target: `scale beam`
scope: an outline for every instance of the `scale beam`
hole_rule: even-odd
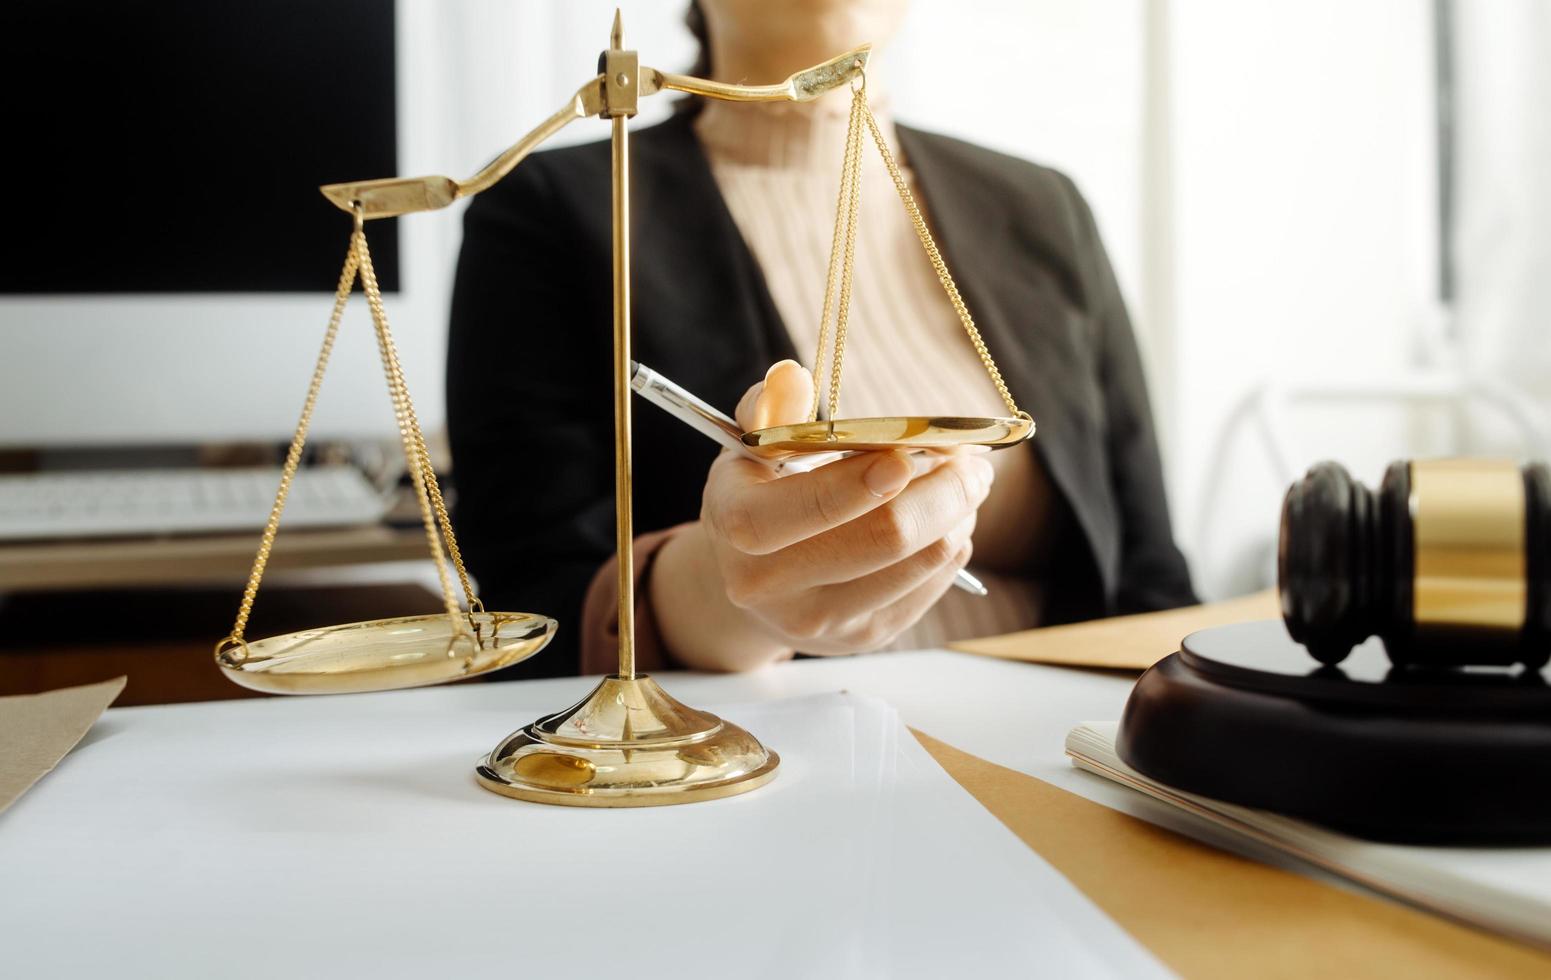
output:
[[[603,111],[603,75],[598,75],[579,88],[569,102],[476,174],[462,182],[440,175],[415,178],[389,178],[325,185],[319,189],[337,207],[350,213],[359,202],[367,220],[443,208],[460,198],[471,196],[489,188],[505,176],[534,150],[574,120],[601,115]]]
[[[642,68],[642,95],[646,96],[667,90],[730,101],[747,102],[789,101],[794,102],[809,102],[857,77],[866,67],[871,51],[871,44],[861,46],[820,64],[795,73],[782,82],[774,85],[754,86],[730,84],[684,75],[663,72],[653,68]]]
[[[480,193],[497,183],[538,147],[576,119],[613,116],[623,100],[614,73],[599,74],[582,85],[565,105],[473,176],[463,181],[440,175],[411,178],[388,178],[323,185],[320,192],[340,209],[352,213],[358,203],[366,220],[441,209],[457,200]],[[817,65],[795,73],[779,84],[758,86],[738,85],[665,72],[649,67],[639,67],[639,88],[634,94],[643,97],[671,91],[736,102],[811,101],[859,76],[868,63],[872,45],[865,45]],[[630,99],[629,114],[634,114],[634,98]]]

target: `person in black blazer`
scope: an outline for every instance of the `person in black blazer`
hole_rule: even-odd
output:
[[[537,153],[470,204],[455,285],[450,326],[448,404],[458,535],[487,607],[547,613],[563,623],[547,653],[515,669],[514,677],[576,673],[582,664],[583,598],[614,552],[609,147],[603,142]],[[898,147],[912,168],[936,238],[1016,400],[1039,424],[1032,448],[1053,492],[1042,620],[1055,623],[1194,603],[1186,562],[1173,541],[1155,432],[1135,338],[1091,212],[1069,178],[1052,170],[947,137],[897,126]],[[716,405],[735,406],[773,363],[797,356],[757,262],[721,194],[688,112],[631,134],[635,356]],[[731,481],[763,479],[724,461],[706,484],[718,451],[713,444],[665,414],[646,407],[635,412],[635,526],[640,534],[696,522]],[[736,44],[717,35],[743,36],[793,14],[743,0],[708,0],[712,74],[763,83],[855,45],[859,30],[886,37],[902,4],[892,0],[837,0],[838,20],[819,17],[806,33],[766,26],[809,45],[768,66],[770,78],[718,73],[717,58],[732,64]],[[680,587],[704,591],[683,599],[732,609],[714,569]],[[734,668],[771,659],[761,655],[750,661],[679,657],[693,666]],[[946,589],[959,554],[937,556],[932,579]],[[792,640],[790,630],[781,645],[802,652],[839,652],[845,646]],[[961,486],[979,480],[973,459],[955,460]],[[758,46],[762,58],[781,57],[775,43]]]

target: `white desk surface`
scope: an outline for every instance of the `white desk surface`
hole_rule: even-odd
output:
[[[418,826],[404,794],[446,798],[472,785],[471,764],[510,731],[580,699],[595,682],[589,677],[515,683],[477,684],[341,698],[295,698],[111,709],[70,757],[0,819],[0,910],[0,973],[4,973],[5,948],[27,947],[25,937],[5,935],[25,921],[34,896],[54,907],[71,907],[73,895],[101,886],[81,902],[80,942],[93,943],[93,922],[114,895],[131,896],[114,936],[146,935],[146,943],[171,942],[175,926],[132,904],[137,882],[162,868],[184,905],[208,909],[207,929],[229,940],[234,958],[247,948],[288,941],[272,932],[286,920],[272,905],[245,913],[243,896],[226,894],[217,886],[234,840],[242,842],[245,863],[272,861],[262,902],[305,888],[309,874],[352,875],[349,895],[364,890],[360,908],[339,910],[340,943],[372,920],[372,880],[385,897],[395,869],[413,863],[389,853],[367,861],[372,841]],[[688,704],[707,707],[849,690],[893,703],[908,724],[959,748],[1120,809],[1171,824],[1184,819],[1174,811],[1072,767],[1063,755],[1064,736],[1079,721],[1118,719],[1133,681],[1124,675],[1021,664],[940,651],[791,662],[746,675],[659,675],[667,690]],[[155,794],[171,787],[204,813],[167,813],[145,836],[157,863],[135,854],[138,835],[112,845],[85,839],[112,827],[112,803],[160,814],[157,801],[136,798],[136,774],[123,771],[143,760],[177,766],[154,774]],[[643,915],[658,915],[649,881],[612,885],[595,870],[578,878],[570,901],[639,902]],[[300,780],[283,776],[273,756],[303,753],[294,736],[282,746],[266,745],[266,732],[304,731],[331,755]],[[335,837],[304,845],[315,849],[352,834],[355,865],[333,869],[325,850],[300,855],[295,830],[309,826],[309,815]],[[457,825],[471,810],[436,810],[452,819],[424,829],[428,848],[459,846],[464,868],[471,850]],[[402,760],[402,744],[417,745],[413,733],[435,730],[439,739],[430,754]],[[554,855],[528,841],[524,861],[576,860],[585,869],[586,855]],[[577,971],[601,969],[607,950],[576,950]],[[237,804],[264,778],[262,820]],[[319,913],[299,894],[278,904],[312,917]],[[309,813],[323,786],[332,792],[344,780],[351,794],[328,793],[320,812]],[[104,780],[103,810],[91,811],[93,779]],[[446,916],[425,908],[426,929],[446,929]],[[82,853],[101,863],[100,875],[79,873]],[[522,869],[512,869],[512,899],[524,895]],[[688,975],[696,975],[693,934],[686,935]],[[994,938],[969,931],[964,940],[990,949]],[[244,831],[218,837],[199,832],[205,825]],[[72,866],[70,875],[49,874],[54,857]],[[402,908],[377,914],[380,924],[403,919]],[[391,760],[373,739],[395,738]],[[513,975],[524,975],[520,951],[512,950]],[[467,942],[500,944],[500,936],[478,935]],[[94,769],[94,759],[112,760],[112,773]],[[429,883],[457,895],[456,880]],[[473,815],[489,830],[488,809]],[[751,937],[751,956],[758,957],[759,941]]]

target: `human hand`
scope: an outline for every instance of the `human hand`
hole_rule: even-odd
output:
[[[769,468],[731,452],[723,452],[710,469],[703,496],[700,527],[709,545],[726,599],[784,647],[812,653],[851,653],[881,647],[914,623],[936,602],[970,558],[977,509],[990,490],[994,472],[984,457],[966,453],[909,454],[895,451],[859,454],[808,472],[777,478]],[[750,389],[738,406],[737,421],[746,431],[805,420],[814,393],[810,374],[794,361],[784,361],[771,368],[764,381]]]

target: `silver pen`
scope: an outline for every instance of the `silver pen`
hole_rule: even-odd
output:
[[[642,397],[715,442],[772,469],[779,476],[807,472],[842,458],[855,455],[854,451],[797,454],[781,460],[769,460],[754,454],[742,441],[743,432],[734,420],[680,386],[643,364],[631,361],[631,386]],[[988,596],[988,591],[981,581],[965,569],[959,569],[953,583],[955,587],[978,596]]]

